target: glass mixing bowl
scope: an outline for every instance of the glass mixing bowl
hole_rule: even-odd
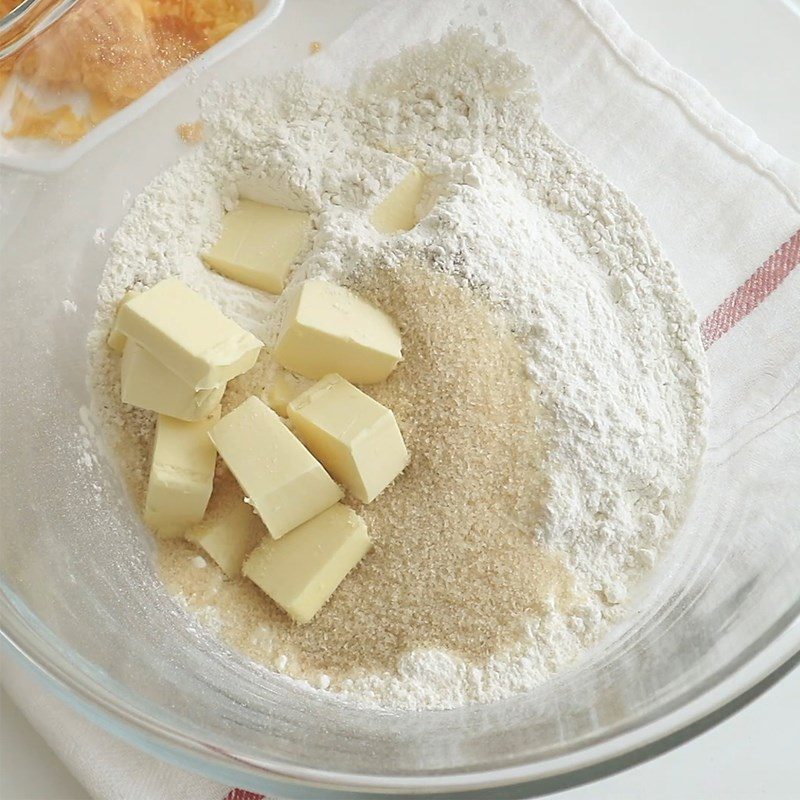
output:
[[[760,683],[796,661],[800,646],[800,441],[797,387],[773,403],[774,376],[797,367],[797,330],[762,334],[794,337],[779,361],[770,355],[754,378],[740,385],[712,375],[714,399],[709,448],[689,514],[672,550],[648,584],[640,588],[635,613],[580,662],[535,691],[506,702],[442,712],[392,714],[348,708],[252,666],[219,645],[170,600],[154,574],[150,540],[106,456],[94,450],[86,382],[86,338],[92,324],[96,288],[105,258],[104,230],[113,231],[133,195],[188,147],[175,136],[175,124],[195,118],[199,80],[103,141],[73,165],[45,176],[23,171],[2,173],[1,366],[2,621],[6,644],[54,689],[108,730],[157,755],[230,784],[291,797],[329,797],[341,792],[416,794],[484,791],[485,797],[523,797],[563,787],[634,762],[687,737],[734,708]],[[288,40],[285,15],[259,41],[219,66],[225,78],[247,74],[264,54],[290,61],[306,52],[309,38]]]

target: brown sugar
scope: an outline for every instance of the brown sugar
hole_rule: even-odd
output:
[[[177,126],[177,132],[181,139],[188,144],[196,144],[204,140],[204,125],[202,121],[196,121],[191,123],[182,123]]]
[[[77,115],[69,105],[64,104],[51,109],[45,110],[29,95],[18,87],[15,92],[14,99],[10,112],[11,124],[4,133],[8,138],[19,136],[46,138],[64,144],[71,143],[81,138],[91,127],[89,120],[83,115]]]
[[[164,78],[252,18],[255,12],[252,0],[81,0],[61,18],[18,52],[0,63],[0,89],[13,73],[23,80],[27,91],[17,91],[11,109],[12,124],[2,133],[8,138],[23,136],[69,142],[79,138],[93,126],[142,95]],[[68,101],[78,92],[89,96],[89,111],[85,114],[76,114],[67,102],[52,110],[44,110],[30,98],[35,88]],[[19,4],[16,0],[0,0],[0,15]]]
[[[447,650],[479,663],[519,639],[523,622],[548,607],[572,604],[572,581],[560,555],[537,545],[535,531],[545,486],[538,470],[545,446],[537,432],[538,410],[519,346],[490,308],[472,292],[427,269],[405,267],[399,270],[376,270],[354,279],[351,287],[388,313],[402,326],[404,359],[386,383],[362,388],[394,411],[412,457],[406,471],[369,506],[351,502],[366,521],[375,546],[310,623],[299,627],[248,580],[222,581],[214,568],[198,570],[191,565],[197,551],[182,543],[164,543],[161,553],[162,573],[168,585],[186,596],[193,608],[215,607],[222,624],[222,635],[252,658],[274,664],[279,657],[290,665],[284,670],[306,678],[325,673],[335,678],[393,669],[403,654],[420,647]]]

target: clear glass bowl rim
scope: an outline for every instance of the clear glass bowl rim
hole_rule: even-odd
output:
[[[56,694],[110,733],[151,754],[224,783],[261,792],[274,792],[305,799],[343,796],[339,792],[357,792],[362,796],[433,796],[444,793],[449,797],[480,796],[481,790],[491,791],[492,799],[529,797],[561,790],[607,776],[650,759],[681,744],[728,718],[769,688],[800,663],[800,598],[755,642],[705,680],[689,688],[675,698],[655,707],[648,715],[620,726],[605,736],[579,743],[569,752],[531,762],[480,771],[392,776],[337,773],[273,760],[268,757],[255,758],[187,734],[157,709],[148,709],[146,701],[124,698],[111,681],[93,678],[81,663],[82,659],[57,639],[5,584],[0,581],[0,633],[4,647],[15,655]]]
[[[493,800],[538,796],[596,780],[647,761],[694,738],[733,715],[800,664],[800,597],[760,638],[709,677],[653,709],[648,715],[616,728],[607,736],[581,742],[565,755],[483,771],[391,776],[337,773],[288,764],[265,757],[257,760],[185,734],[166,717],[122,697],[112,683],[93,678],[81,659],[46,628],[0,578],[0,642],[53,692],[108,732],[141,749],[184,768],[200,772],[222,782],[262,792],[275,792],[308,800],[358,792],[360,797],[446,794],[454,800],[464,792],[473,797],[485,791]],[[78,0],[62,0],[52,5],[40,23],[16,43],[15,50],[61,17]],[[25,0],[0,20],[9,27],[37,9],[40,0]],[[281,10],[284,0],[276,0],[275,15]]]

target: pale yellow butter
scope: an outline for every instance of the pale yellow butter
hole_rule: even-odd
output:
[[[215,468],[216,452],[207,432],[219,419],[220,412],[218,407],[207,418],[196,422],[187,422],[163,415],[158,418],[144,513],[145,520],[160,536],[173,537],[182,535],[186,528],[202,520],[212,491]]]
[[[411,230],[418,223],[417,209],[420,203],[426,182],[426,176],[415,167],[413,167],[408,173],[390,192],[373,211],[371,221],[376,230],[385,234],[391,234]]]
[[[289,430],[277,414],[254,395],[224,417],[211,430],[210,435],[220,454],[265,524],[273,538],[277,539],[326,509],[342,498],[343,493],[318,462]]]
[[[217,308],[175,278],[168,278],[130,299],[118,310],[117,325],[119,331],[138,344],[194,389],[210,389],[224,385],[228,380],[250,369],[256,362],[262,342],[221,313]]]
[[[345,288],[327,282],[308,280],[300,286],[291,300],[273,356],[277,362],[287,369],[314,380],[335,372],[355,383],[367,384],[381,382],[387,378],[401,358],[401,338],[397,327],[390,317]]]
[[[270,407],[283,417],[287,417],[287,407],[290,402],[312,385],[309,380],[282,370],[276,377],[268,391],[267,400]]]
[[[121,361],[121,398],[124,403],[187,421],[196,421],[205,418],[220,402],[225,390],[225,384],[217,388],[196,391],[133,341],[128,341],[124,349]]]
[[[334,478],[359,500],[366,503],[370,502],[398,476],[408,463],[409,457],[402,435],[392,412],[338,375],[329,375],[293,400],[288,407],[288,416],[297,435]]]
[[[248,554],[268,532],[253,508],[240,497],[236,497],[214,512],[209,511],[209,515],[185,534],[186,539],[202,548],[220,567],[228,577],[232,578],[240,576],[243,562]]]
[[[279,293],[283,291],[290,268],[308,238],[310,227],[309,214],[241,198],[237,207],[224,216],[221,237],[209,251],[201,256],[207,265],[235,281],[273,293]]]
[[[351,509],[338,503],[277,541],[266,538],[253,551],[244,563],[243,574],[255,583],[298,623],[308,623],[322,607],[349,572],[370,549],[371,544],[365,522]]]
[[[118,330],[115,319],[114,325],[108,337],[107,342],[108,346],[117,353],[122,354],[128,338]],[[136,291],[128,290],[123,296],[118,306],[118,310],[123,305],[130,299],[138,294]]]

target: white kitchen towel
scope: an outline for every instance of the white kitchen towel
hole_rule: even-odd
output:
[[[412,0],[400,3],[388,0],[368,11],[348,32],[314,59],[309,68],[324,78],[346,82],[357,69],[424,38],[436,38],[454,24],[480,27],[492,41],[507,45],[535,67],[546,121],[564,141],[581,151],[639,206],[675,265],[702,319],[712,378],[746,384],[757,374],[762,375],[763,414],[751,405],[744,420],[731,400],[722,400],[714,413],[730,415],[732,429],[763,422],[800,378],[800,305],[796,301],[800,280],[800,168],[761,142],[747,126],[726,113],[700,85],[665,62],[648,44],[634,34],[606,0],[486,0],[479,2]],[[17,667],[11,667],[4,678],[8,690],[34,725],[96,799],[115,800],[252,800],[256,795],[189,774],[118,742],[44,691]],[[795,98],[786,98],[786,116],[799,114]],[[768,353],[762,343],[772,341]]]
[[[35,677],[16,659],[5,657],[2,664],[2,685],[31,724],[86,789],[90,796],[99,800],[225,800],[229,788],[208,779],[163,762],[112,736],[47,689],[41,678]]]

